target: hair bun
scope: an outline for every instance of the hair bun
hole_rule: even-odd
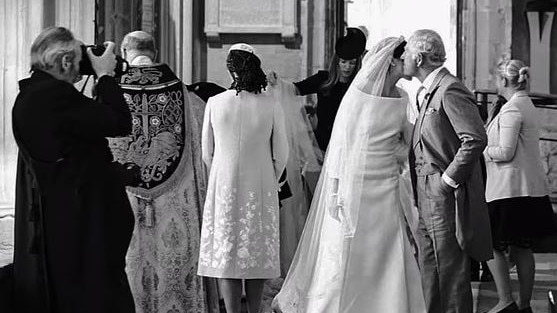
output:
[[[519,69],[519,76],[517,82],[521,83],[522,82],[526,80],[529,76],[529,67],[525,66]]]

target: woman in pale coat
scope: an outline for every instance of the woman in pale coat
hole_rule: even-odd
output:
[[[202,132],[202,152],[204,161],[209,169],[208,191],[204,207],[198,275],[219,278],[219,285],[228,313],[240,312],[243,280],[244,280],[249,313],[259,312],[264,279],[280,277],[279,215],[278,180],[285,167],[288,154],[288,145],[281,106],[275,101],[273,95],[264,91],[267,83],[259,59],[253,52],[253,48],[246,44],[236,44],[230,48],[227,60],[227,66],[233,78],[232,89],[210,98],[207,102]]]
[[[549,190],[539,152],[539,113],[526,93],[529,76],[529,68],[520,60],[510,60],[499,63],[496,76],[498,93],[509,101],[502,106],[500,113],[487,125],[488,145],[484,152],[487,174],[486,198],[490,215],[494,250],[494,259],[487,262],[494,277],[500,302],[488,312],[531,312],[530,304],[535,272],[535,263],[531,248],[532,240],[551,233],[555,231],[552,208],[548,196]],[[510,283],[509,272],[504,251],[508,251],[516,264],[520,288],[518,306],[513,300]]]

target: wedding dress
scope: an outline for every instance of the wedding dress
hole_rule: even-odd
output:
[[[401,313],[426,312],[419,270],[408,235],[405,215],[412,210],[410,181],[407,171],[407,147],[402,134],[407,126],[406,112],[408,97],[390,98],[380,97],[388,65],[391,61],[393,50],[402,42],[402,38],[389,38],[382,41],[374,51],[368,53],[364,59],[363,66],[343,99],[336,119],[330,144],[308,218],[294,260],[280,292],[273,301],[274,309],[287,313],[345,313],[378,312]]]

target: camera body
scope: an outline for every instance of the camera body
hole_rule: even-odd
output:
[[[91,47],[92,53],[96,56],[101,56],[106,49],[103,45],[81,45],[82,54],[82,58],[80,62],[80,74],[83,75],[96,75],[96,74],[93,68],[90,60],[87,53],[87,48]],[[116,59],[117,63],[114,71],[116,76],[121,76],[124,74],[126,74],[129,68],[129,63],[120,56],[116,54]]]

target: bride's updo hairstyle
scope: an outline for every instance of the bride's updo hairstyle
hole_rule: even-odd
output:
[[[395,37],[388,37],[379,41],[373,48],[369,53],[371,55],[375,54],[384,48],[388,45],[392,43],[393,40],[397,40],[397,38]],[[405,47],[407,43],[405,40],[402,40],[400,44],[394,49],[393,54],[393,58],[400,59],[405,50]]]
[[[261,68],[261,60],[255,55],[254,50],[251,46],[244,43],[234,44],[229,50],[229,53],[226,61],[228,70],[229,70],[233,78],[233,82],[231,88],[237,91],[237,95],[243,90],[257,94],[267,87],[267,83],[265,74]]]
[[[396,58],[400,59],[405,50],[406,42],[402,36],[400,37],[388,37],[383,39],[376,43],[373,47],[364,57],[361,70],[358,73],[352,83],[354,87],[367,94],[377,96],[381,96],[387,73],[389,72],[393,64],[392,60]]]
[[[525,90],[527,86],[530,75],[530,69],[521,60],[513,59],[511,60],[504,60],[500,62],[497,66],[497,75],[500,77],[505,78],[508,83],[509,87],[516,90]]]
[[[393,58],[398,59],[400,59],[405,50],[405,47],[407,43],[406,41],[403,41],[396,47],[393,53]]]

